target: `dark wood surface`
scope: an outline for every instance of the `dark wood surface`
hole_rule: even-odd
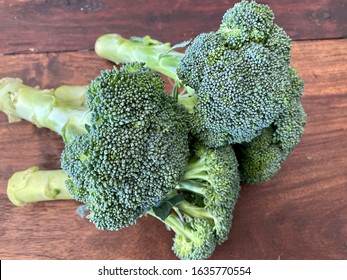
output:
[[[0,53],[8,54],[55,51],[67,51],[87,49],[92,49],[96,38],[103,33],[117,32],[126,37],[148,34],[160,40],[176,43],[189,39],[202,32],[208,32],[217,28],[225,11],[238,1],[206,0],[180,0],[176,1],[160,0],[116,0],[51,0],[21,1],[5,0],[0,2],[0,33],[2,37],[0,41]],[[258,1],[269,4],[276,14],[276,22],[285,29],[292,38],[297,40],[342,38],[347,36],[347,25],[346,18],[347,4],[346,0],[281,0]]]
[[[292,63],[305,81],[305,93],[303,104],[308,115],[308,123],[302,140],[276,176],[270,181],[257,186],[244,185],[234,215],[233,228],[227,241],[216,249],[211,259],[347,259],[347,38],[347,0],[289,1],[260,1],[270,4],[276,14],[276,20],[293,38]],[[9,76],[22,78],[27,84],[53,87],[63,84],[87,84],[101,69],[113,67],[111,63],[99,59],[92,50],[95,39],[100,35],[109,32],[116,32],[125,36],[149,34],[163,41],[180,42],[202,32],[216,29],[222,15],[236,1],[8,1],[0,2],[0,78]],[[116,232],[98,231],[91,223],[78,217],[74,213],[78,203],[72,201],[46,202],[24,207],[14,207],[8,200],[6,194],[7,181],[13,172],[37,165],[45,169],[59,168],[59,155],[63,147],[61,138],[46,129],[39,129],[25,121],[9,124],[5,115],[0,114],[0,259],[176,259],[171,249],[173,234],[165,229],[162,223],[150,217],[143,217],[135,226]]]

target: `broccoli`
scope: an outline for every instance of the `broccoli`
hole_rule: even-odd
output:
[[[88,205],[90,210],[89,218],[99,229],[118,230],[133,224],[140,217],[174,188],[183,175],[187,165],[189,154],[189,139],[188,128],[189,114],[177,101],[164,91],[163,80],[156,74],[141,64],[136,63],[124,65],[120,70],[115,69],[102,71],[101,75],[95,78],[88,87],[86,94],[88,107],[91,113],[90,123],[88,127],[88,133],[80,135],[66,145],[61,157],[61,167],[68,174],[67,187],[69,191],[75,199]]]
[[[17,121],[22,118],[57,132],[65,140],[65,147],[61,155],[61,170],[43,171],[36,167],[14,174],[8,184],[8,196],[16,206],[39,201],[61,199],[74,199],[84,204],[79,209],[98,229],[117,230],[134,224],[142,215],[149,214],[163,221],[167,227],[175,232],[173,250],[180,259],[206,259],[212,254],[218,244],[222,244],[228,237],[232,225],[233,211],[240,192],[240,181],[248,183],[261,183],[274,176],[301,138],[306,121],[306,115],[301,103],[304,85],[297,72],[290,65],[290,39],[282,29],[274,23],[274,15],[268,6],[251,1],[243,0],[225,13],[218,31],[200,34],[190,43],[186,42],[173,46],[168,43],[162,43],[149,37],[125,39],[115,33],[102,36],[96,41],[95,50],[100,56],[124,65],[119,69],[105,70],[86,87],[71,87],[65,86],[50,90],[28,87],[19,79],[7,78],[0,80],[0,110],[5,112],[11,121]],[[163,81],[154,71],[158,71],[175,81],[172,95],[165,93]],[[183,54],[174,49],[189,45]]]
[[[98,55],[118,63],[138,60],[146,63],[150,67],[176,80],[179,85],[183,84],[188,90],[178,95],[179,103],[185,105],[194,116],[192,130],[203,144],[212,147],[217,147],[229,144],[249,142],[261,133],[263,129],[270,126],[286,108],[295,95],[292,90],[296,82],[302,79],[289,67],[290,55],[290,39],[282,29],[274,23],[274,14],[267,5],[258,4],[254,1],[241,1],[225,13],[220,26],[216,32],[205,33],[198,35],[188,47],[183,56],[167,43],[163,44],[146,36],[142,40],[135,38],[127,40],[116,34],[109,34],[101,37],[96,41],[95,48]],[[296,78],[291,77],[295,74]]]
[[[290,154],[301,138],[306,124],[306,115],[300,101],[303,84],[301,80],[297,80],[296,87],[293,88],[294,98],[287,106],[285,110],[279,115],[269,127],[263,129],[260,134],[254,138],[251,142],[234,145],[240,167],[240,171],[241,181],[246,183],[255,184],[261,183],[273,177],[279,170],[282,164]]]
[[[86,105],[85,94],[86,86],[61,86],[55,89],[41,89],[28,86],[23,84],[22,80],[15,78],[4,78],[0,80],[0,110],[7,114],[10,122],[14,122],[23,119],[31,122],[39,127],[43,127],[48,128],[62,136],[65,142],[68,142],[77,136],[86,132],[85,126],[89,121],[90,116]]]
[[[187,130],[189,115],[171,96],[163,92],[162,80],[149,69],[138,64],[124,65],[121,69],[106,70],[89,85],[86,91],[89,122],[84,123],[86,131],[67,142],[62,155],[62,170],[46,171],[40,170],[36,167],[14,174],[8,182],[8,196],[14,205],[22,205],[39,201],[59,199],[75,199],[86,205],[78,210],[89,211],[87,216],[98,228],[115,230],[131,225],[142,215],[150,214],[160,219],[176,233],[174,240],[173,250],[180,259],[206,259],[212,254],[216,246],[227,239],[231,227],[232,213],[239,195],[240,183],[237,160],[232,147],[227,146],[216,149],[206,147],[191,139],[192,146],[189,151]],[[165,208],[170,201],[173,207]]]
[[[55,90],[42,90],[23,85],[21,80],[6,78],[1,80],[0,99],[1,108],[12,120],[20,117],[32,122],[40,127],[46,127],[63,136],[66,145],[61,157],[61,168],[70,176],[66,182],[68,190],[75,199],[89,205],[90,211],[89,219],[100,229],[117,230],[135,223],[139,217],[157,203],[169,192],[174,189],[186,169],[190,153],[189,148],[189,132],[188,125],[190,117],[186,109],[177,103],[175,99],[164,91],[163,80],[155,73],[140,63],[131,63],[123,66],[120,70],[115,69],[102,71],[101,75],[95,78],[88,87],[77,88],[76,92],[69,92],[75,88],[62,87]],[[80,90],[86,88],[86,94]]]
[[[228,237],[232,224],[233,210],[238,199],[240,188],[240,180],[238,170],[238,164],[233,150],[230,146],[226,146],[216,149],[198,146],[193,157],[190,159],[188,167],[183,179],[178,185],[177,190],[185,199],[177,204],[177,217],[184,216],[180,218],[185,228],[189,228],[191,231],[187,230],[181,233],[177,229],[173,228],[176,233],[173,249],[177,256],[183,259],[204,259],[209,257],[214,250],[216,244],[222,244]]]
[[[226,146],[218,149],[208,148],[199,144],[195,144],[185,173],[174,189],[169,192],[163,199],[146,212],[164,222],[166,226],[175,233],[172,250],[181,259],[207,259],[214,251],[216,246],[227,240],[231,227],[233,215],[232,214],[238,198],[240,189],[240,182],[238,170],[238,165],[232,146]],[[10,178],[7,191],[12,202],[16,205],[23,205],[35,202],[56,199],[73,199],[64,183],[68,176],[62,170],[44,171],[34,167],[22,172],[17,172]],[[86,208],[77,208],[83,214],[91,210],[88,204]]]

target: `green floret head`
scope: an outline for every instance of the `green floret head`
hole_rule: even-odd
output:
[[[291,87],[291,82],[289,69],[287,65],[283,64],[281,60],[276,59],[270,51],[262,46],[251,42],[249,45],[233,51],[224,53],[222,59],[223,63],[223,67],[219,64],[214,64],[204,70],[204,77],[197,92],[198,96],[198,102],[195,108],[195,120],[202,125],[197,125],[197,133],[203,138],[206,145],[214,147],[232,143],[248,142],[260,133],[261,129],[270,125],[273,121],[285,108],[289,98],[288,91]]]
[[[88,132],[67,145],[62,154],[62,167],[72,180],[67,185],[76,199],[83,197],[82,201],[88,205],[90,209],[89,219],[99,228],[104,229],[116,230],[135,223],[139,217],[153,206],[175,187],[185,171],[189,155],[188,130],[189,115],[184,107],[180,105],[171,96],[164,92],[163,82],[159,76],[141,64],[136,63],[123,66],[120,70],[115,69],[103,71],[100,76],[93,80],[87,90],[87,103],[91,113],[91,120]]]
[[[184,218],[188,220],[183,233],[176,233],[172,249],[176,255],[178,257],[183,260],[201,260],[209,258],[214,251],[216,246],[216,242],[214,236],[213,223],[207,220],[203,219],[192,219],[188,217]]]
[[[199,260],[209,258],[215,249],[216,245],[220,244],[227,239],[232,225],[233,213],[239,195],[240,187],[240,180],[238,168],[238,163],[233,149],[230,145],[216,149],[207,147],[195,142],[192,147],[192,154],[185,174],[175,189],[171,192],[155,207],[148,213],[163,221],[167,227],[175,232],[173,248],[174,253],[181,259]]]
[[[289,66],[289,71],[291,84],[291,88],[288,89],[288,94],[290,98],[291,104],[294,100],[295,103],[295,101],[300,103],[304,92],[304,83],[302,79],[300,77],[297,72],[294,68]],[[292,105],[290,104],[288,107],[289,107]]]
[[[267,48],[277,57],[284,60],[289,65],[291,44],[290,43],[291,39],[287,35],[283,29],[274,23],[274,16],[273,12],[268,5],[259,4],[254,1],[249,1],[243,0],[235,5],[224,14],[220,27],[218,31],[226,40],[228,46],[234,49],[237,49],[248,43],[252,42],[263,45]]]
[[[220,28],[220,32],[225,34],[228,43],[231,47],[236,48],[242,46],[246,42],[252,41],[258,43],[265,43],[268,37],[268,35],[272,30],[274,25],[273,21],[274,19],[274,15],[268,5],[258,4],[254,1],[247,1],[243,0],[235,5],[224,14]]]
[[[300,102],[293,101],[288,107],[274,122],[271,126],[262,130],[260,134],[250,142],[235,146],[236,151],[240,166],[241,181],[252,184],[261,183],[268,180],[276,174],[280,169],[282,164],[287,158],[300,140],[302,136],[306,122],[306,115]]]
[[[89,134],[82,135],[77,136],[74,141],[67,145],[66,145],[61,158],[63,166],[63,170],[68,174],[78,174],[78,176],[66,180],[66,186],[69,192],[73,198],[80,202],[87,203],[88,199],[88,192],[86,187],[84,187],[88,185],[88,180],[90,180],[89,172],[88,163],[90,159],[91,143]]]
[[[271,126],[262,130],[260,134],[251,141],[251,142],[235,146],[236,153],[239,159],[241,181],[246,183],[253,184],[260,183],[265,181],[269,179],[278,172],[280,168],[285,156],[279,146],[273,142],[274,138],[273,136],[274,132],[274,128]]]
[[[227,239],[231,228],[233,215],[232,214],[239,196],[240,186],[240,179],[238,169],[238,163],[234,152],[231,146],[226,146],[216,149],[208,148],[204,146],[198,145],[195,152],[195,156],[190,160],[184,180],[180,182],[180,188],[183,194],[185,194],[186,200],[190,203],[190,207],[183,203],[178,206],[183,212],[189,212],[191,217],[211,219],[213,222],[216,241],[219,245]]]
[[[303,134],[306,123],[306,115],[303,107],[301,103],[296,101],[297,102],[292,102],[284,112],[280,114],[278,118],[274,122],[275,131],[273,136],[274,138],[274,143],[277,143],[282,150],[290,153],[299,142]]]
[[[194,117],[193,132],[203,144],[212,147],[218,147],[229,144],[248,142],[258,135],[262,129],[269,126],[285,109],[292,97],[293,87],[299,82],[294,79],[293,69],[289,67],[290,53],[290,39],[281,28],[273,23],[273,14],[268,6],[247,1],[243,1],[225,13],[219,31],[198,35],[187,49],[177,69],[178,76],[183,84],[194,89],[197,99],[194,109]]]

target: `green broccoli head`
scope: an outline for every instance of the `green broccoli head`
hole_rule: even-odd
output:
[[[186,168],[189,155],[188,126],[189,115],[184,107],[179,105],[171,96],[164,92],[163,82],[160,77],[142,64],[135,63],[123,66],[120,70],[115,69],[103,71],[100,76],[93,80],[87,90],[87,103],[91,113],[91,119],[88,133],[80,136],[66,146],[61,158],[63,170],[70,176],[67,186],[74,197],[88,205],[90,210],[88,217],[99,229],[117,230],[135,223],[138,218],[152,207],[174,188],[184,173]]]
[[[273,23],[274,15],[268,6],[246,1],[243,1],[225,13],[219,31],[205,34],[200,34],[187,49],[185,55],[178,66],[177,72],[179,77],[184,84],[194,89],[197,99],[194,109],[194,120],[193,131],[204,144],[213,147],[218,147],[228,144],[248,142],[258,135],[262,129],[269,126],[285,109],[287,105],[292,98],[294,85],[293,72],[289,66],[290,52],[290,40],[283,30]]]

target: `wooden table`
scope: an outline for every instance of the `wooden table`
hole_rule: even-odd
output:
[[[308,116],[308,123],[302,140],[279,172],[271,181],[256,186],[244,185],[234,215],[233,228],[227,242],[217,248],[211,259],[347,259],[347,1],[281,0],[263,0],[271,6],[276,15],[276,21],[293,38],[292,63],[305,81],[305,93],[303,104]],[[23,1],[2,0],[0,4],[0,78],[9,76],[22,78],[28,85],[39,85],[44,88],[67,84],[75,85],[88,83],[103,68],[111,68],[112,64],[97,57],[93,51],[94,40],[102,34],[116,32],[126,37],[150,35],[158,40],[176,43],[195,37],[199,33],[217,29],[222,16],[236,1],[208,0],[192,1],[89,0]],[[90,223],[75,215],[75,209],[79,204],[73,201],[46,202],[19,208],[13,206],[8,200],[6,194],[7,181],[13,172],[37,165],[44,169],[54,169],[59,167],[59,159],[63,144],[61,138],[46,129],[39,129],[25,121],[9,124],[5,115],[0,114],[0,259],[177,259],[171,251],[173,233],[166,230],[162,223],[150,217],[144,217],[135,226],[116,232],[99,231]]]

